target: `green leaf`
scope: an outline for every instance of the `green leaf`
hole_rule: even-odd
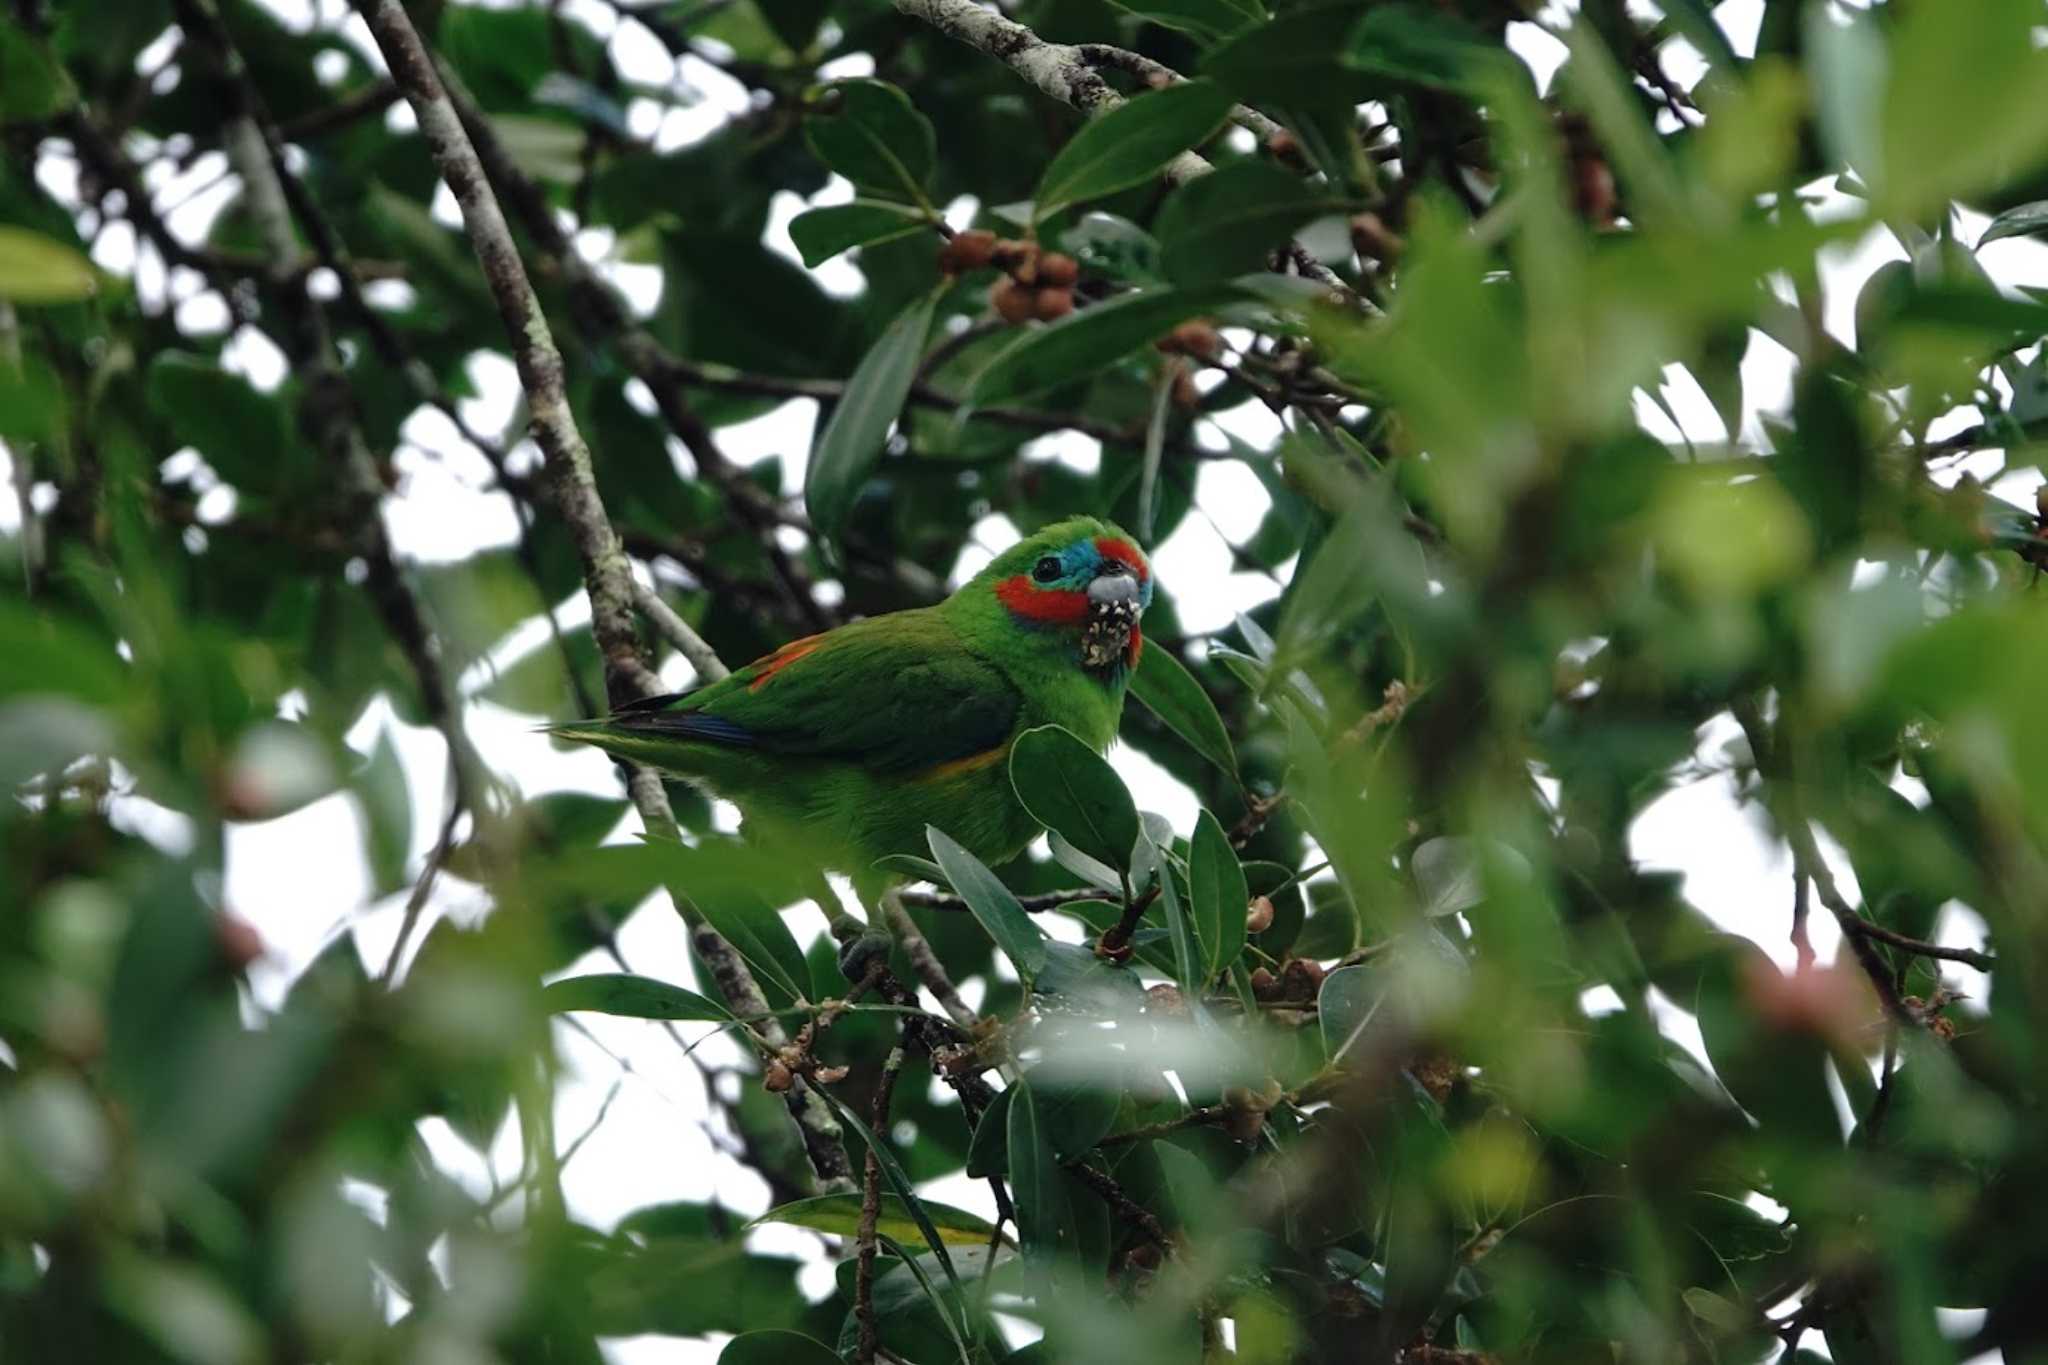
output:
[[[725,1022],[735,1018],[729,1009],[699,994],[652,978],[632,974],[610,973],[574,977],[552,982],[542,990],[542,1006],[551,1013],[587,1011],[617,1016],[661,1020],[693,1020]]]
[[[1046,958],[1046,937],[1006,886],[976,857],[935,826],[926,827],[931,852],[952,886],[1000,950],[1011,959],[1020,976],[1028,982],[1043,968]]]
[[[263,395],[246,380],[195,354],[164,350],[149,364],[146,380],[148,400],[153,413],[171,429],[173,441],[194,445],[223,478],[237,486],[265,491],[276,486],[281,455],[293,446],[293,436],[282,404],[275,395]]]
[[[132,685],[130,669],[116,654],[111,640],[96,635],[62,613],[12,598],[0,598],[0,699],[32,695],[64,695],[95,706],[119,704]]]
[[[1243,869],[1223,829],[1212,813],[1202,809],[1189,848],[1188,896],[1191,919],[1202,946],[1207,976],[1213,977],[1238,958],[1245,944],[1249,894]]]
[[[1189,746],[1236,780],[1238,774],[1237,757],[1219,712],[1203,686],[1171,650],[1155,645],[1144,648],[1130,683],[1130,693]]]
[[[944,1240],[893,1151],[856,1115],[821,1084],[812,1088],[828,1105],[844,1127],[851,1132],[875,1155],[884,1179],[917,1226],[926,1243],[937,1257],[956,1293],[960,1291],[960,1281]]]
[[[0,23],[0,124],[48,118],[65,110],[75,100],[75,91],[63,67],[51,55],[44,44],[13,23]],[[0,245],[0,263],[6,260],[5,245]]]
[[[902,90],[883,81],[849,78],[812,92],[804,125],[805,139],[818,159],[863,190],[920,203],[936,159],[936,141],[931,122],[917,110]]]
[[[788,1224],[851,1239],[857,1233],[863,1198],[857,1193],[848,1192],[803,1198],[776,1207],[745,1224],[748,1229],[770,1223]],[[923,1211],[944,1242],[957,1246],[987,1246],[994,1229],[987,1221],[967,1211],[928,1200],[920,1200]],[[898,1195],[884,1193],[877,1227],[878,1233],[901,1242],[919,1237],[921,1227]]]
[[[1101,372],[1186,321],[1215,311],[1245,298],[1241,289],[1219,284],[1196,289],[1161,288],[1138,290],[1081,310],[1049,326],[1029,330],[1000,352],[974,380],[969,399],[974,405],[989,405],[1025,397]]]
[[[1343,64],[1349,35],[1358,19],[1361,7],[1353,0],[1294,8],[1266,22],[1236,34],[1205,56],[1201,70],[1248,104],[1313,105],[1347,106],[1384,92],[1384,80]]]
[[[90,260],[76,249],[41,234],[16,226],[0,224],[0,300],[20,305],[64,304],[76,302],[93,294],[98,286],[98,275]]]
[[[1159,213],[1159,259],[1169,280],[1191,285],[1266,268],[1266,256],[1289,243],[1296,228],[1319,215],[1340,209],[1344,202],[1316,192],[1295,175],[1269,163],[1245,159],[1180,185]]]
[[[1113,768],[1084,742],[1061,726],[1051,725],[1027,730],[1014,741],[1009,761],[1010,779],[1021,803],[1034,820],[1058,833],[1083,854],[1116,869],[1128,872],[1139,833],[1138,814],[1129,794]]]
[[[883,243],[928,230],[927,220],[921,212],[903,205],[873,200],[856,200],[851,203],[810,210],[790,220],[788,231],[806,266],[814,268],[846,250]]]
[[[1463,91],[1472,88],[1484,68],[1500,69],[1514,60],[1502,49],[1485,43],[1476,30],[1448,15],[1417,3],[1377,6],[1366,13],[1351,33],[1343,56],[1352,68],[1432,87]]]
[[[1776,965],[1751,940],[1725,934],[1700,975],[1695,1009],[1706,1053],[1723,1085],[1761,1126],[1765,1137],[1783,1143],[1798,1143],[1816,1154],[1840,1147],[1841,1131],[1826,1080],[1827,1050],[1813,1033],[1768,1027],[1760,1016],[1756,1001],[1776,991],[1790,989]]]
[[[2024,183],[2018,173],[2037,167],[2048,152],[2048,107],[2038,96],[2048,78],[2048,56],[2033,39],[2042,14],[2035,0],[1980,0],[1971,7],[1968,24],[1928,7],[1903,7],[1890,33],[1890,79],[1871,112],[1883,151],[1882,175],[1872,187],[1885,214],[1914,219],[1952,200],[2001,181]]]
[[[1110,0],[1116,6],[1156,24],[1192,34],[1200,38],[1219,38],[1228,36],[1266,19],[1264,9],[1253,0],[1159,0]]]
[[[1007,1113],[1007,1143],[1010,1182],[1021,1240],[1027,1256],[1049,1260],[1065,1243],[1069,1248],[1076,1242],[1073,1218],[1057,1157],[1040,1120],[1039,1107],[1030,1084],[1020,1081],[1011,1089],[1015,1092]]]
[[[1173,954],[1175,980],[1192,1009],[1198,999],[1206,979],[1201,944],[1184,906],[1170,862],[1164,850],[1148,839],[1148,850],[1155,863],[1159,899]]]
[[[965,1170],[968,1176],[978,1179],[1006,1174],[1008,1167],[1008,1141],[1007,1116],[1009,1107],[1018,1091],[1013,1087],[997,1093],[978,1121],[971,1140]]]
[[[409,784],[388,729],[382,729],[369,759],[352,784],[364,817],[364,831],[374,893],[379,896],[390,894],[405,884],[412,834],[412,808]]]
[[[1388,995],[1387,973],[1374,964],[1367,963],[1337,968],[1325,977],[1318,996],[1318,1016],[1327,1055],[1333,1060],[1378,1017]]]
[[[718,1365],[844,1365],[843,1358],[829,1347],[813,1338],[798,1332],[780,1329],[768,1329],[746,1332],[733,1338],[725,1345],[718,1358]]]
[[[827,535],[836,534],[864,481],[881,456],[889,428],[900,413],[915,376],[938,297],[936,292],[922,295],[893,320],[859,364],[825,426],[809,465],[805,491],[806,504],[815,525]]]
[[[716,930],[732,944],[771,995],[780,994],[782,1004],[806,998],[809,966],[776,907],[807,892],[788,865],[736,840],[706,840],[693,847],[665,840],[647,839],[643,845],[659,863],[664,880],[680,894],[686,894]]]
[[[2016,206],[1999,213],[1986,228],[1976,244],[1979,250],[1990,243],[2010,237],[2029,236],[2048,230],[2048,200],[2038,200]]]
[[[1178,155],[1205,140],[1224,123],[1232,104],[1230,97],[1208,81],[1190,81],[1138,96],[1091,120],[1076,132],[1041,175],[1034,203],[1034,217],[1042,221],[1072,204],[1099,198],[1151,179]]]

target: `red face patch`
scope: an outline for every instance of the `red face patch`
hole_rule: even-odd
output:
[[[1084,591],[1038,587],[1027,575],[1019,574],[999,581],[995,587],[996,596],[1012,614],[1033,622],[1051,625],[1080,625],[1087,619],[1088,599]]]

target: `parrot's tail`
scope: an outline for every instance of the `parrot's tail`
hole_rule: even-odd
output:
[[[626,727],[609,720],[593,719],[536,727],[557,740],[590,745],[614,757],[665,769],[671,766],[663,759],[674,759],[676,746],[662,737]]]

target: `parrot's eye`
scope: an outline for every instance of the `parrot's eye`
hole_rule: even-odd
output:
[[[1037,561],[1032,572],[1033,579],[1041,583],[1049,583],[1059,578],[1062,573],[1062,562],[1055,556],[1044,556]]]

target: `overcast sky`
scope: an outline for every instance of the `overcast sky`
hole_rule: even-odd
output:
[[[610,1108],[562,1175],[571,1213],[603,1228],[648,1202],[715,1198],[749,1216],[767,1207],[767,1187],[711,1143],[701,1075],[657,1025],[580,1015],[591,1036],[557,1028],[569,1075],[558,1095],[558,1130],[567,1139],[588,1130],[609,1096]],[[380,971],[394,941],[402,898],[370,903],[356,808],[339,795],[272,822],[232,827],[228,841],[227,906],[259,925],[270,951],[250,975],[256,1003],[275,1004],[297,972],[337,933],[350,933],[370,970]],[[1734,802],[1732,780],[1718,775],[1668,793],[1645,812],[1631,833],[1634,854],[1646,864],[1683,870],[1690,899],[1725,928],[1749,936],[1789,968],[1790,860]],[[454,560],[513,538],[508,500],[485,490],[491,471],[440,416],[424,409],[409,422],[397,461],[403,485],[385,504],[385,519],[401,556],[423,562]],[[1277,591],[1265,576],[1233,572],[1227,542],[1250,537],[1268,503],[1260,483],[1240,464],[1210,461],[1199,466],[1196,511],[1151,554],[1190,631],[1216,630]],[[564,8],[603,35],[627,79],[695,92],[691,107],[669,110],[643,99],[630,112],[635,132],[666,149],[694,142],[747,103],[744,89],[693,57],[676,64],[653,37],[592,0],[569,0]],[[531,730],[532,718],[479,702],[468,709],[469,728],[486,761],[527,795],[566,789],[618,795],[612,765],[595,751],[562,752]],[[443,751],[435,732],[400,725],[380,701],[349,735],[359,752],[389,732],[413,780],[415,861],[433,843],[441,815]],[[200,294],[197,279],[170,278],[120,223],[102,232],[94,255],[107,270],[134,275],[145,298],[175,300],[182,326],[219,332],[228,322],[219,298]],[[781,458],[785,487],[800,487],[816,406],[802,399],[718,435],[735,459]],[[150,186],[178,234],[194,241],[237,190],[220,155],[209,153],[180,175],[153,177]],[[636,971],[690,984],[683,930],[662,897],[626,921],[619,944]],[[1855,292],[1872,268],[1905,255],[1888,232],[1828,254],[1826,326],[1853,346]],[[1721,443],[1730,437],[1692,380],[1676,371],[1661,395],[1683,430],[1641,396],[1637,408],[1646,429],[1661,439]],[[490,1154],[477,1153],[437,1119],[424,1132],[438,1160],[477,1191],[519,1169],[517,1134],[509,1121]],[[1755,332],[1743,368],[1747,412],[1740,438],[1760,442],[1757,413],[1780,411],[1789,401],[1790,355]],[[1140,754],[1120,747],[1110,757],[1140,802],[1188,831],[1196,808],[1191,794]],[[517,380],[502,353],[471,361],[480,394],[464,413],[480,430],[502,430],[513,412]],[[2048,248],[2010,238],[1979,257],[2001,284],[2048,286]],[[717,1345],[647,1337],[610,1346],[616,1365],[671,1365],[716,1359]],[[587,232],[577,245],[646,310],[660,288],[654,269],[611,263],[609,234]],[[227,363],[266,389],[282,380],[285,360],[264,338],[246,332],[229,342]],[[807,1287],[822,1295],[832,1279],[816,1238],[782,1228],[755,1233],[763,1246],[808,1256]],[[983,520],[952,578],[959,582],[1019,535],[1005,519]],[[772,244],[795,260],[785,226],[803,208],[851,199],[851,188],[837,179],[812,202],[781,195],[770,228]],[[463,682],[472,688],[547,637],[538,618],[500,644]],[[443,876],[429,913],[471,920],[488,907],[481,890]],[[1728,0],[1715,11],[1739,52],[1752,50],[1762,0]],[[131,798],[120,817],[173,846],[183,838],[182,818]],[[1532,24],[1515,24],[1514,45],[1546,80],[1563,48]],[[1277,424],[1256,405],[1225,415],[1221,423],[1253,445],[1269,445]],[[934,1197],[991,1215],[987,1188],[960,1176],[932,1186]],[[1047,440],[1038,451],[1090,469],[1101,456],[1094,442],[1068,434]],[[1976,944],[1982,928],[1971,913],[1953,907],[1939,929],[1943,942]],[[1698,756],[1712,767],[1737,727],[1725,719],[1702,730]],[[70,201],[76,167],[54,155],[40,169],[45,186]],[[834,292],[858,291],[860,274],[842,258],[814,272]],[[2027,470],[1996,485],[1999,494],[2030,510],[2039,475]],[[261,0],[295,28],[313,23],[315,0]],[[796,907],[786,917],[801,943],[822,930],[815,909]],[[1832,919],[1815,915],[1811,930],[1823,962],[1838,946]],[[1701,65],[1682,44],[1667,68],[1689,86]],[[378,60],[360,20],[349,15],[345,32],[373,63]],[[1666,1011],[1673,1035],[1698,1050],[1691,1019]],[[588,620],[580,595],[557,608],[563,626]],[[723,1037],[698,1052],[715,1067],[735,1056]],[[0,532],[19,526],[19,509],[0,496]],[[1980,994],[1984,978],[1952,965],[1950,976]],[[1853,871],[1830,849],[1836,874],[1854,896]],[[848,59],[828,74],[865,75],[866,59]],[[322,22],[331,26],[347,6],[318,0]],[[570,972],[615,970],[595,953]],[[447,222],[459,221],[444,187],[435,209]],[[214,517],[233,505],[230,489],[212,494]],[[686,686],[691,671],[673,659],[668,681]],[[1968,1331],[1982,1315],[1955,1313],[1950,1328]],[[947,214],[963,225],[976,206],[961,200]],[[401,104],[387,115],[397,128],[412,124]],[[629,820],[612,839],[634,839],[638,822]]]

